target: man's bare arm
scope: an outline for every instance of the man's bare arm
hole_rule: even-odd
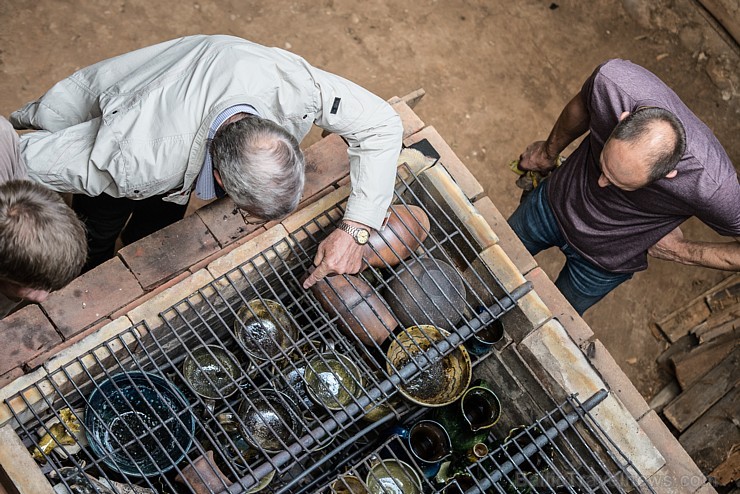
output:
[[[740,237],[736,237],[732,242],[698,242],[685,239],[680,228],[676,228],[650,248],[648,252],[651,256],[661,259],[675,261],[683,264],[700,266],[730,271],[740,271]]]
[[[565,106],[557,120],[546,141],[538,141],[530,145],[521,156],[519,166],[522,170],[535,171],[546,173],[555,168],[555,161],[558,155],[571,143],[588,131],[590,120],[588,111],[580,93],[579,93]]]

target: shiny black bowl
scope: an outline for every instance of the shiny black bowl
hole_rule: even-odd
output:
[[[123,474],[140,477],[146,477],[163,473],[171,469],[184,458],[192,443],[195,429],[195,421],[186,398],[177,388],[168,381],[156,375],[142,372],[125,372],[117,374],[97,385],[89,397],[85,417],[85,432],[92,451],[109,467]]]

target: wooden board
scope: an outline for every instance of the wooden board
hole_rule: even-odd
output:
[[[740,347],[736,347],[734,351],[710,371],[698,380],[689,388],[682,393],[663,410],[664,415],[681,433],[685,430],[725,395],[729,391],[740,383]]]
[[[676,377],[679,383],[684,390],[689,388],[691,385],[708,372],[720,361],[730,354],[737,345],[739,341],[731,334],[718,338],[711,342],[698,346],[686,354],[672,358]]]
[[[679,437],[679,441],[686,451],[694,460],[699,468],[704,472],[710,472],[723,463],[734,445],[740,444],[740,428],[736,424],[740,417],[740,387],[736,387],[717,403],[701,417]]]
[[[711,315],[712,311],[709,303],[717,304],[711,301],[713,295],[719,293],[727,288],[740,283],[740,275],[734,274],[724,280],[711,289],[690,301],[683,307],[673,312],[656,323],[669,341],[673,343],[683,336],[689,333],[690,330],[702,322]]]
[[[697,337],[700,343],[704,343],[726,334],[730,333],[740,328],[740,303],[725,307],[715,312],[706,320],[691,330],[691,333]]]
[[[717,483],[724,486],[740,479],[740,444],[738,448],[732,451],[727,459],[711,472],[709,475],[715,479]]]

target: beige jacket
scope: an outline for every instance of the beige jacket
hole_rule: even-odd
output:
[[[214,118],[225,108],[239,103],[252,105],[262,117],[276,122],[301,141],[313,123],[348,140],[352,189],[345,218],[379,228],[391,200],[397,158],[401,149],[402,129],[400,118],[385,101],[348,80],[313,67],[300,57],[283,50],[261,46],[234,36],[189,36],[137,50],[84,68],[52,87],[44,96],[10,115],[14,127],[40,130],[21,136],[21,150],[29,170],[29,176],[57,191],[140,199],[167,193],[165,200],[186,204],[205,157],[207,132]]]

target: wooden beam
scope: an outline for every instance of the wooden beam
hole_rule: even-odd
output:
[[[675,376],[683,389],[688,389],[691,385],[708,372],[720,361],[730,354],[739,343],[732,333],[699,346],[688,352],[687,354],[678,356],[671,359],[674,365]]]
[[[725,460],[734,445],[740,444],[740,428],[736,425],[740,417],[740,387],[736,387],[717,403],[701,417],[679,437],[679,441],[686,451],[694,460],[699,468],[705,472],[711,472]]]
[[[688,389],[682,393],[663,410],[664,415],[681,433],[685,430],[735,386],[740,383],[740,347],[736,347],[734,351],[709,372],[699,379]]]

